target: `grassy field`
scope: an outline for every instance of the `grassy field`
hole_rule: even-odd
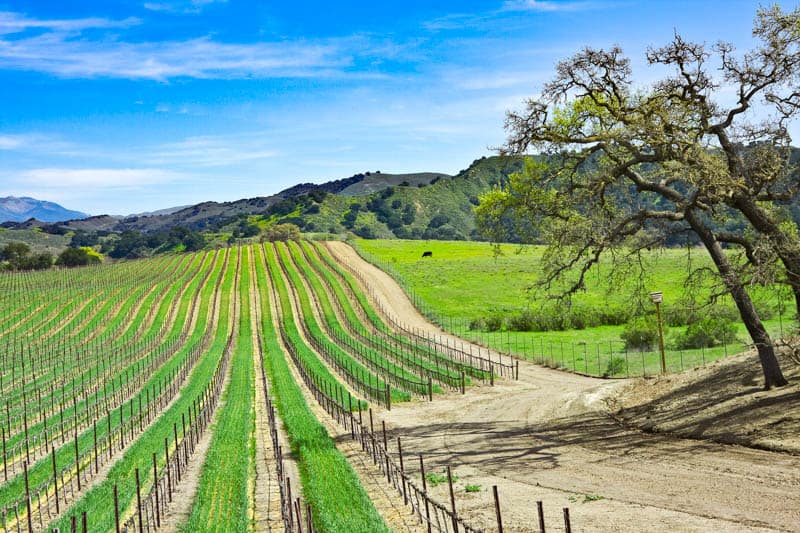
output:
[[[619,324],[555,331],[527,332],[509,331],[505,326],[499,331],[482,331],[469,325],[477,319],[492,317],[508,318],[529,310],[533,315],[542,309],[543,297],[533,288],[539,278],[544,247],[503,245],[498,257],[489,243],[465,242],[383,240],[358,240],[353,243],[365,257],[398,279],[420,309],[446,329],[502,351],[510,351],[544,363],[593,374],[604,374],[609,368],[609,359],[618,358],[613,375],[650,374],[659,371],[659,355],[653,352],[627,352],[620,338],[623,326]],[[587,290],[574,295],[571,305],[572,311],[596,318],[656,313],[647,292],[658,290],[664,293],[663,314],[687,312],[684,302],[690,291],[701,300],[711,291],[710,281],[700,286],[686,287],[689,267],[711,266],[704,249],[669,249],[650,252],[644,259],[645,275],[610,281],[608,275],[609,265],[602,264],[587,276]],[[724,346],[700,350],[667,350],[667,364],[670,369],[679,370],[744,350],[748,339],[743,324],[738,324],[739,333]],[[778,293],[774,288],[753,289],[754,298],[765,316],[768,329],[776,336],[793,327],[785,311],[780,313]],[[685,329],[673,326],[666,333],[668,341]],[[715,305],[732,307],[732,303],[725,297]],[[432,251],[432,257],[422,259],[423,251]]]

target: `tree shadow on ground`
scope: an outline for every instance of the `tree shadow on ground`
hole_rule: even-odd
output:
[[[699,371],[696,380],[691,373],[676,377],[674,384],[654,397],[630,407],[621,408],[614,413],[616,418],[624,424],[651,432],[663,432],[686,438],[701,439],[780,451],[800,452],[800,367],[786,356],[779,356],[785,375],[790,382],[788,386],[768,391],[763,389],[763,378],[755,354],[722,362],[710,371]],[[645,383],[637,383],[622,399],[623,403],[648,387]]]

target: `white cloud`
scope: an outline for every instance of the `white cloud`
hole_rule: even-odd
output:
[[[190,137],[178,142],[165,144],[153,151],[151,157],[153,162],[157,164],[168,164],[210,167],[229,166],[258,160],[274,158],[278,155],[278,151],[266,145],[271,142],[257,133],[252,133],[245,136],[200,136]]]
[[[349,58],[340,56],[338,48],[334,45],[293,42],[241,44],[216,42],[206,37],[182,41],[150,43],[129,43],[113,41],[102,43],[80,40],[66,40],[62,34],[48,33],[39,36],[13,41],[0,41],[0,67],[47,72],[64,77],[113,77],[162,80],[179,77],[205,78],[209,79],[325,76],[352,63]]]
[[[0,150],[12,150],[20,148],[27,144],[28,138],[23,136],[0,135]]]
[[[382,51],[374,49],[359,36],[325,41],[293,40],[245,43],[220,42],[208,36],[177,41],[145,42],[126,42],[116,34],[85,35],[85,31],[127,27],[139,23],[138,19],[111,20],[100,18],[45,20],[32,19],[18,13],[0,12],[0,68],[43,72],[66,78],[92,78],[103,77],[167,81],[179,77],[215,79],[293,77],[327,77],[338,75],[353,64],[356,54],[368,56]],[[29,29],[41,30],[31,34],[21,33]],[[202,0],[191,4],[199,6],[209,2]],[[384,47],[386,43],[372,43]]]
[[[591,1],[579,1],[541,0],[509,0],[504,3],[503,9],[509,11],[523,11],[546,12],[580,11],[597,7],[596,3]]]
[[[155,168],[89,168],[79,169],[57,168],[40,168],[21,172],[15,181],[28,187],[37,188],[68,189],[80,187],[103,188],[108,189],[135,188],[179,181],[186,178],[184,175],[171,171]]]
[[[4,35],[16,33],[31,29],[43,29],[61,32],[78,32],[88,29],[126,28],[141,23],[139,19],[132,17],[121,20],[113,20],[102,18],[60,19],[33,19],[19,13],[0,11],[0,35]]]
[[[144,8],[152,11],[172,13],[195,14],[199,14],[205,6],[217,3],[227,3],[227,0],[180,0],[180,1],[146,2],[143,5]]]

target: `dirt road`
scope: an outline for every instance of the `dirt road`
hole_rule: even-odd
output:
[[[800,531],[800,456],[641,432],[618,424],[608,413],[606,403],[625,382],[587,378],[520,362],[520,381],[502,380],[495,385],[470,388],[465,396],[454,394],[435,398],[432,403],[418,402],[397,405],[379,415],[402,441],[405,454],[424,455],[427,471],[440,471],[449,464],[457,477],[458,508],[473,524],[495,530],[491,486],[498,485],[505,531],[538,531],[535,501],[543,500],[549,531],[563,530],[562,507],[569,507],[574,531]],[[419,314],[400,288],[388,275],[364,261],[345,243],[329,243],[329,248],[337,259],[362,271],[377,298],[409,325],[441,333]],[[433,489],[443,503],[449,499],[445,483]],[[466,485],[480,485],[480,492],[466,493]]]

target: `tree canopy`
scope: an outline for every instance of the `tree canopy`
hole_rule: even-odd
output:
[[[490,238],[498,239],[513,221],[517,234],[525,235],[526,228],[534,228],[550,246],[543,282],[547,284],[572,275],[566,292],[582,289],[585,275],[604,253],[623,247],[632,255],[643,248],[662,245],[677,234],[691,232],[709,252],[725,290],[731,295],[758,351],[767,387],[785,385],[770,339],[747,291],[749,282],[776,282],[790,285],[800,314],[800,239],[787,207],[798,199],[800,180],[791,165],[789,128],[800,112],[800,9],[785,13],[777,6],[757,11],[753,32],[758,46],[740,55],[729,43],[710,46],[686,41],[678,33],[668,45],[647,50],[647,64],[673,73],[645,87],[635,85],[629,60],[617,46],[608,50],[586,49],[558,64],[554,79],[543,87],[540,96],[528,100],[524,111],[507,114],[509,137],[503,151],[514,155],[537,151],[542,154],[504,187],[485,194],[477,211],[479,225]],[[726,246],[740,253],[725,253]]]

